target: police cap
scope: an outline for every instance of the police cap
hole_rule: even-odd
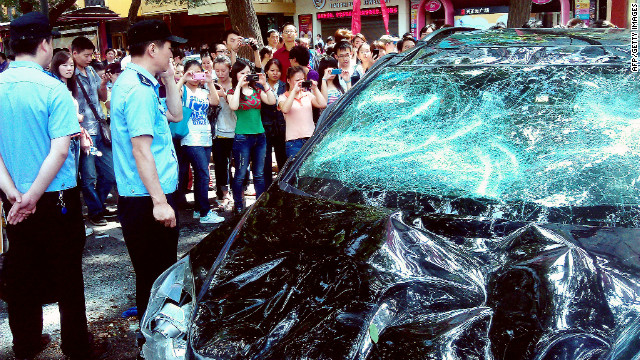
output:
[[[48,18],[43,13],[37,12],[31,12],[14,19],[10,24],[10,38],[13,39],[21,39],[19,40],[28,39],[43,38],[55,35],[60,35],[60,33],[51,28]]]
[[[133,24],[128,31],[127,36],[128,44],[131,45],[139,44],[151,41],[162,40],[174,43],[186,43],[188,40],[172,35],[166,23],[161,20],[145,20]]]

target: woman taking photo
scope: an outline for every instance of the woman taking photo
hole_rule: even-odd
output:
[[[257,198],[265,191],[264,168],[264,163],[266,147],[266,139],[260,113],[261,104],[275,105],[276,101],[273,91],[266,81],[265,73],[254,74],[248,79],[251,69],[248,63],[240,59],[233,64],[231,72],[232,88],[227,93],[227,100],[231,109],[235,111],[237,120],[232,152],[236,169],[232,185],[235,211],[240,212],[244,209],[242,185],[250,163],[252,164],[253,179]],[[262,86],[263,90],[256,86],[256,82]],[[257,77],[257,81],[250,78]]]
[[[351,80],[347,72],[342,72],[340,75],[332,74],[332,70],[338,69],[338,63],[336,59],[331,57],[326,57],[320,61],[319,68],[320,77],[319,86],[322,94],[327,103],[327,107],[335,102],[350,88]],[[347,90],[343,88],[339,80],[341,78],[344,80],[348,87]]]
[[[282,169],[287,159],[285,143],[285,138],[286,124],[282,112],[278,110],[277,103],[273,105],[262,104],[261,111],[262,123],[265,130],[266,140],[266,147],[264,168],[265,184],[265,189],[271,185],[272,181],[272,154],[275,150],[276,159],[278,170]],[[286,84],[280,80],[282,72],[282,66],[279,60],[275,59],[270,59],[265,66],[268,86],[273,89],[276,99],[286,91]]]
[[[235,112],[230,109],[227,100],[227,93],[232,87],[232,82],[230,77],[231,65],[231,61],[229,57],[225,55],[218,55],[214,61],[214,69],[218,79],[218,83],[214,85],[220,98],[219,111],[215,120],[213,145],[214,149],[214,169],[216,180],[216,194],[218,205],[221,210],[226,210],[230,200],[228,185],[230,184],[231,178],[231,164],[232,148],[235,135],[236,119]]]
[[[303,68],[299,66],[295,66],[288,69],[287,74],[287,87],[288,91],[281,95],[280,94],[278,106],[283,113],[286,123],[286,151],[289,158],[296,155],[309,138],[312,136],[315,129],[315,125],[313,121],[313,107],[321,109],[326,108],[326,100],[318,88],[317,82],[311,80],[311,86],[307,88],[302,86],[305,79],[305,72]]]
[[[185,73],[177,85],[181,90],[184,105],[192,110],[190,118],[181,121],[187,121],[189,132],[181,141],[181,146],[188,160],[193,165],[194,181],[194,195],[196,207],[193,218],[199,218],[201,223],[205,224],[218,223],[224,221],[215,211],[211,210],[208,198],[208,187],[210,178],[209,171],[209,160],[211,156],[212,137],[210,124],[207,118],[207,113],[210,105],[217,106],[219,102],[217,91],[208,91],[199,87],[205,83],[213,88],[212,72],[203,70],[197,60],[190,60],[185,65]]]

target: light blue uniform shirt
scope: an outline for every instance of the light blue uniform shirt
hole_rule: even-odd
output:
[[[40,65],[29,61],[16,61],[11,63],[9,68],[0,74],[0,154],[17,189],[22,193],[27,192],[35,180],[43,162],[50,152],[51,139],[78,134],[80,130],[76,109],[72,96],[65,84],[44,71]],[[65,190],[76,186],[76,169],[73,155],[69,153],[62,167],[46,190],[48,192]]]
[[[151,148],[161,186],[165,194],[172,193],[177,190],[178,178],[178,164],[166,115],[166,107],[161,102],[158,95],[159,83],[147,70],[134,63],[129,63],[114,84],[111,96],[111,124],[114,166],[118,191],[121,196],[150,196],[140,177],[133,154],[131,139],[138,136],[149,135],[153,137]]]

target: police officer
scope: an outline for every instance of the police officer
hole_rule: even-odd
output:
[[[89,356],[90,349],[85,307],[82,259],[85,237],[79,190],[76,183],[76,167],[69,149],[71,136],[80,133],[75,106],[69,91],[64,84],[43,70],[51,61],[53,52],[52,41],[53,31],[46,16],[33,11],[16,19],[10,23],[10,45],[16,54],[16,61],[0,75],[0,188],[3,194],[3,203],[8,216],[7,234],[10,246],[6,261],[8,318],[13,338],[13,350],[18,359],[33,359],[49,342],[49,335],[42,335],[43,319],[42,304],[56,300],[59,305],[61,328],[62,352],[72,359],[83,359]]]
[[[146,20],[135,24],[128,30],[128,39],[131,61],[115,83],[112,90],[111,109],[114,166],[119,195],[118,210],[124,238],[136,275],[136,300],[139,318],[144,314],[153,282],[162,272],[176,261],[178,237],[177,217],[175,193],[178,181],[178,169],[177,160],[167,120],[167,113],[174,120],[182,120],[182,105],[170,63],[172,56],[171,43],[183,43],[187,40],[172,35],[164,22],[159,20]],[[159,89],[161,85],[156,76],[160,77],[166,89],[166,107],[160,96]]]

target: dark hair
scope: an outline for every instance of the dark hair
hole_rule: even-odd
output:
[[[237,74],[247,68],[251,69],[251,67],[248,63],[241,59],[237,59],[235,63],[232,66],[231,70],[230,75],[232,82],[232,88],[236,90],[238,83]],[[254,83],[250,81],[249,86],[255,90],[257,90]],[[245,95],[241,93],[240,98],[245,100],[246,96]]]
[[[414,43],[415,46],[416,42],[413,38],[405,37],[403,37],[397,44],[397,48],[399,52],[402,52],[402,50],[404,43],[410,41]]]
[[[325,50],[325,56],[326,56],[330,57],[335,55],[335,44],[329,44],[331,45],[327,45],[324,50]]]
[[[105,52],[105,54],[109,52],[113,52],[114,54],[114,56],[118,54],[117,53],[116,50],[112,48],[108,48]]]
[[[142,56],[146,53],[145,52],[149,45],[153,43],[154,44],[159,47],[160,47],[164,46],[165,42],[165,40],[153,40],[135,44],[130,44],[129,47],[129,52],[132,57],[137,56]]]
[[[116,74],[118,74],[122,72],[122,70],[120,62],[115,62],[106,66],[105,71],[105,73]]]
[[[329,36],[326,38],[326,42],[332,41],[336,41],[335,40],[333,36]]]
[[[300,66],[304,66],[305,67],[309,65],[310,58],[310,54],[308,49],[305,47],[301,45],[296,45],[290,50],[289,55],[289,59],[295,59],[298,63]]]
[[[301,66],[292,66],[288,68],[287,73],[287,77],[286,75],[287,80],[291,79],[295,74],[299,73],[303,73],[305,76],[305,81],[306,79],[306,72],[305,72],[303,67]],[[287,81],[286,87],[286,91],[290,91],[289,84]]]
[[[264,69],[265,73],[271,68],[271,66],[275,64],[278,68],[281,73],[283,69],[281,62],[277,59],[275,58],[271,58],[266,64]]]
[[[5,54],[6,53],[0,52],[0,58],[2,58],[5,62],[7,59],[7,58]]]
[[[91,65],[96,72],[105,70],[105,66],[102,63],[95,60],[91,63]]]
[[[324,74],[327,68],[333,68],[338,69],[339,67],[338,61],[332,57],[324,57],[319,63],[318,71],[319,75],[319,79],[318,83],[321,90],[323,85],[323,81]],[[332,81],[332,83],[343,93],[345,92],[340,83],[338,75],[337,77],[336,75]]]
[[[241,34],[237,31],[232,28],[224,32],[223,35],[222,39],[225,43],[227,40],[229,35],[233,34],[237,36],[241,36]]]
[[[71,44],[71,52],[81,52],[87,50],[95,51],[95,45],[87,38],[83,36],[79,36],[74,39]]]
[[[28,54],[28,55],[36,56],[38,46],[42,43],[43,40],[47,40],[49,42],[53,41],[51,36],[47,36],[45,37],[41,37],[22,39],[10,39],[10,47],[16,55]]]
[[[436,29],[436,28],[435,24],[428,24],[424,26],[423,26],[420,30],[418,34],[421,38],[422,33],[429,31],[427,30],[435,31]]]
[[[334,48],[336,55],[338,51],[341,50],[346,50],[350,51],[352,50],[352,46],[350,42],[344,40],[339,42],[334,46]]]
[[[196,66],[198,66],[202,71],[202,66],[200,62],[194,59],[187,61],[184,66],[184,70],[185,72],[188,71],[189,68],[195,65]]]
[[[217,55],[213,62],[214,63],[213,65],[221,63],[227,65],[231,70],[232,64],[231,66],[231,61],[229,57],[225,55],[219,55],[218,57]]]
[[[205,49],[201,51],[200,52],[200,58],[202,59],[206,57],[210,57],[213,60],[214,57],[212,55],[209,49]]]
[[[278,34],[278,30],[276,29],[270,29],[267,31],[267,35],[269,36],[273,33],[274,33]]]
[[[185,57],[184,52],[182,49],[178,48],[173,48],[171,49],[173,57],[180,57],[181,59]]]
[[[297,32],[297,27],[295,26],[296,25],[290,22],[288,22],[284,24],[283,25],[280,32],[283,33],[285,28],[288,26],[293,26],[296,30]]]
[[[65,63],[72,58],[71,54],[67,51],[59,51],[53,56],[50,67],[50,72],[62,80],[62,77],[59,70],[59,66]],[[76,98],[77,94],[76,78],[75,73],[66,82],[66,84],[73,97]]]
[[[265,55],[269,54],[273,54],[273,51],[271,47],[267,46],[266,46],[261,49],[260,49],[259,53],[261,60],[265,57]]]

